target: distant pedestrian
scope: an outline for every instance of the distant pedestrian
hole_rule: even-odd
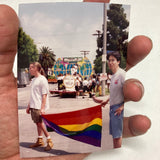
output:
[[[92,97],[92,76],[90,76],[89,79],[88,84],[89,96],[91,99]]]
[[[100,93],[99,94],[100,97],[102,95],[101,90],[101,86],[100,75],[97,75],[96,84],[96,92]]]
[[[76,77],[75,85],[76,95],[79,96],[80,83],[79,77]]]
[[[79,90],[80,89],[81,91],[82,87],[82,84],[83,86],[82,81],[82,76],[78,73],[77,72],[77,76],[79,80],[80,84]]]
[[[57,80],[58,86],[58,90],[62,90],[63,88],[63,78],[64,78],[63,74],[59,73]]]
[[[88,92],[89,91],[88,87],[89,83],[87,79],[87,77],[85,77],[83,81],[83,97],[86,90]]]
[[[29,67],[30,74],[34,77],[31,83],[31,90],[30,101],[26,110],[27,114],[31,113],[31,116],[33,121],[36,125],[37,126],[38,138],[36,143],[30,146],[32,148],[40,146],[44,146],[43,137],[43,132],[46,137],[47,139],[47,146],[45,147],[45,151],[51,150],[53,148],[53,144],[50,136],[46,129],[46,128],[42,120],[41,115],[44,114],[47,109],[49,109],[49,100],[48,96],[49,92],[48,82],[46,78],[44,76],[44,71],[41,66],[38,62],[33,62],[35,63],[31,63]]]
[[[92,89],[95,94],[96,82],[96,75],[93,75],[92,80]]]

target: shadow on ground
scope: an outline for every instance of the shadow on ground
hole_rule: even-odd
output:
[[[33,143],[26,142],[22,142],[21,141],[20,146],[26,148],[40,152],[43,152],[55,155],[59,156],[57,155],[64,155],[75,154],[79,154],[77,153],[71,153],[61,150],[54,149],[54,148],[49,151],[44,151],[44,147],[29,148],[29,146],[33,144]]]
[[[22,110],[27,109],[27,106],[18,106],[18,110]]]

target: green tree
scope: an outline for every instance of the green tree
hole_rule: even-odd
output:
[[[28,67],[30,63],[38,60],[38,51],[36,45],[34,44],[34,40],[28,35],[24,32],[22,28],[19,29],[18,42],[18,69],[23,68],[28,68]]]
[[[119,51],[121,54],[121,61],[122,59],[120,66],[123,68],[127,67],[126,66],[127,50],[128,41],[127,43],[128,35],[127,29],[129,25],[129,23],[126,17],[126,14],[122,5],[118,4],[112,4],[109,6],[109,10],[107,12],[108,17],[107,26],[107,50],[114,51]],[[103,34],[97,38],[97,46],[98,48],[96,52],[97,52],[96,58],[101,56],[103,52]],[[95,65],[95,68],[102,64],[102,62],[99,63],[101,64]]]
[[[124,13],[124,9],[122,5],[118,4],[112,4],[111,3],[110,8],[108,11],[108,27],[107,38],[108,44],[107,48],[108,50],[112,50],[116,51],[117,50],[121,51],[126,55],[123,50],[123,44],[125,44],[127,39],[128,39],[128,32],[126,30],[129,25],[129,23],[127,19],[126,18],[126,13]]]
[[[98,57],[94,60],[94,67],[95,73],[102,73],[102,65],[98,65],[102,63],[102,56],[100,56]]]
[[[102,56],[100,56],[98,57],[94,60],[95,67],[96,65],[95,69],[95,73],[102,73],[102,65],[98,65],[102,63]],[[108,63],[106,63],[106,71],[107,73],[111,73],[110,69],[109,71]]]
[[[48,68],[52,68],[53,64],[54,66],[55,59],[55,55],[53,51],[48,47],[42,46],[44,47],[40,48],[39,62],[42,66],[45,72],[47,77],[48,77]]]

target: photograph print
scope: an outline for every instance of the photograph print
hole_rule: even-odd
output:
[[[125,75],[129,27],[130,6],[122,4],[111,4],[80,2],[55,2],[51,3],[29,3],[19,5],[19,15],[20,23],[18,43],[18,104],[19,126],[19,136],[20,154],[22,158],[33,157],[58,156],[63,155],[94,152],[121,147],[122,145],[123,118],[124,112],[124,99],[122,90],[125,79]],[[104,21],[104,17],[107,25],[105,29]],[[106,11],[106,16],[103,11]]]

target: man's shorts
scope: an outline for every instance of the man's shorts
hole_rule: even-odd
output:
[[[88,87],[86,86],[83,87],[83,92],[87,91],[88,93]]]
[[[120,138],[122,136],[123,126],[123,116],[124,110],[122,111],[120,115],[115,115],[115,111],[124,103],[121,103],[121,104],[110,106],[110,131],[109,129],[111,136],[112,134],[113,138]]]
[[[79,91],[79,86],[75,86],[75,90],[78,91]]]
[[[36,109],[30,108],[31,113],[31,117],[35,124],[36,123],[41,123],[42,122],[41,113],[40,115],[40,110]]]

